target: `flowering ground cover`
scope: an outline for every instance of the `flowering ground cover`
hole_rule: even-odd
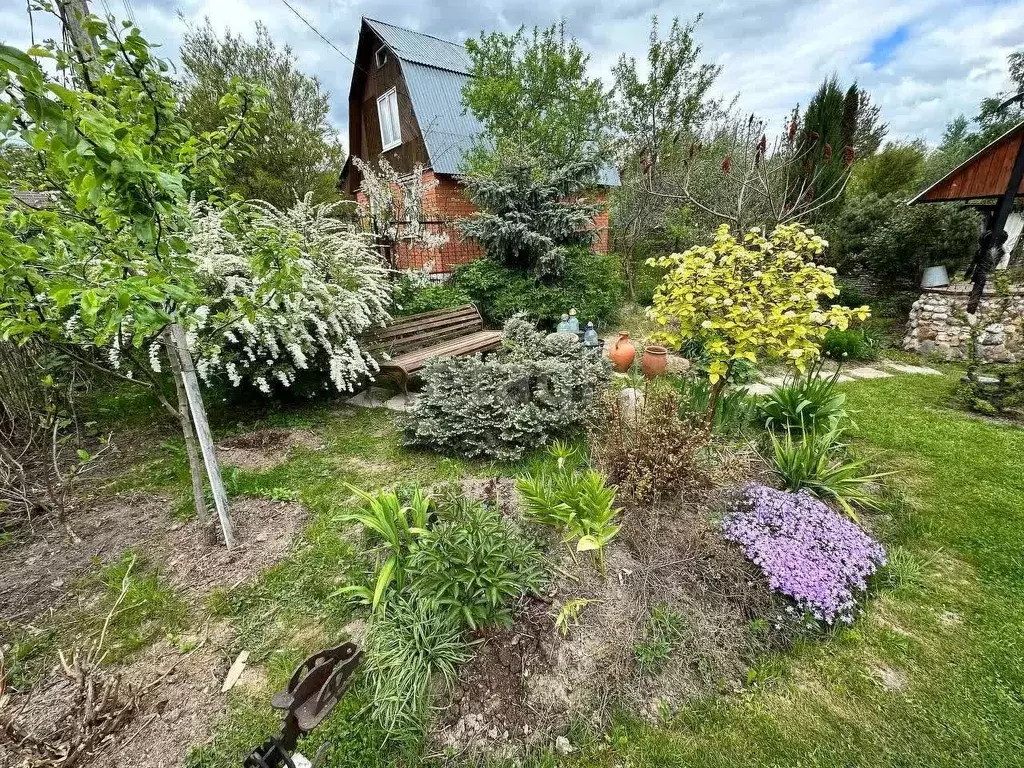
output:
[[[624,716],[605,741],[597,742],[574,764],[642,768],[662,766],[1017,766],[1024,746],[1024,649],[1019,628],[1024,625],[1024,563],[1019,550],[1024,534],[1024,430],[1006,423],[983,420],[947,407],[960,372],[945,377],[899,377],[845,385],[863,444],[882,453],[887,469],[901,469],[906,494],[888,500],[886,515],[875,520],[875,532],[888,546],[891,562],[879,577],[871,608],[853,627],[839,626],[826,639],[800,643],[790,655],[763,659],[743,695],[714,698],[688,709],[665,727],[653,728]]]
[[[734,510],[723,522],[723,531],[727,539],[739,543],[748,558],[758,566],[767,577],[771,588],[794,600],[796,610],[831,625],[837,621],[852,623],[858,611],[858,598],[867,588],[867,578],[886,562],[885,549],[858,526],[806,492],[792,493],[752,483],[745,489]]]

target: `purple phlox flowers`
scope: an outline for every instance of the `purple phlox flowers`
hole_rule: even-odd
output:
[[[856,609],[856,596],[866,588],[868,577],[886,563],[885,549],[856,524],[805,492],[795,494],[752,483],[745,488],[742,497],[722,524],[725,537],[741,546],[746,556],[762,570],[773,589],[793,599],[797,608],[828,624],[838,621],[852,623]]]

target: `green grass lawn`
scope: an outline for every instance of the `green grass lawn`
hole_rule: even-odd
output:
[[[623,717],[604,741],[591,745],[577,761],[577,765],[674,766],[1024,766],[1024,429],[983,420],[946,407],[957,375],[905,376],[846,385],[865,452],[879,452],[878,465],[903,470],[898,480],[906,486],[906,503],[893,503],[890,517],[876,521],[878,534],[901,554],[896,589],[879,591],[861,621],[825,641],[801,644],[783,664],[773,659],[770,675],[746,692],[688,707],[671,723],[657,729]]]
[[[687,705],[674,720],[655,727],[622,714],[607,734],[592,734],[582,729],[569,735],[578,752],[561,762],[581,766],[997,766],[1024,765],[1024,463],[1024,429],[974,417],[948,406],[958,373],[941,376],[903,376],[844,385],[857,424],[860,447],[882,469],[899,469],[887,514],[865,520],[890,549],[895,563],[872,597],[865,615],[854,626],[823,638],[802,640],[792,653],[759,660],[748,688]],[[464,475],[509,474],[516,467],[453,461],[401,447],[394,415],[383,411],[342,412],[316,405],[255,416],[221,418],[217,426],[220,435],[270,426],[311,428],[325,443],[322,451],[299,450],[283,465],[264,472],[228,472],[231,493],[298,499],[311,511],[311,523],[288,558],[251,584],[212,596],[207,610],[232,622],[238,631],[232,651],[248,647],[266,671],[268,695],[234,691],[214,743],[193,751],[188,764],[212,768],[237,764],[246,751],[276,728],[268,697],[303,654],[333,639],[351,615],[345,601],[328,597],[339,584],[356,577],[354,541],[344,535],[339,520],[353,502],[345,481],[363,486],[428,483]],[[328,767],[421,764],[379,747],[383,738],[362,709],[366,697],[357,687],[302,748],[306,755],[329,743]],[[152,486],[188,495],[187,471],[173,441],[140,468]],[[555,764],[553,755],[539,755],[537,764]]]

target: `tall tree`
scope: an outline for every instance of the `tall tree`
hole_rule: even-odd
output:
[[[812,145],[803,170],[803,194],[814,200],[840,191],[847,175],[846,165],[842,160],[856,133],[856,112],[857,96],[855,85],[844,94],[837,77],[833,75],[824,80],[804,113],[804,140]]]
[[[608,94],[600,79],[590,77],[587,71],[589,57],[574,38],[567,36],[564,22],[545,29],[534,28],[531,34],[523,26],[513,34],[491,33],[467,41],[466,45],[471,61],[471,77],[462,92],[466,108],[485,126],[485,135],[464,160],[465,171],[482,171],[508,159],[515,165],[528,162],[541,169],[550,171],[581,159],[582,155],[589,154],[603,159],[609,155],[610,143]]]
[[[631,299],[634,295],[637,268],[646,256],[647,246],[667,230],[672,220],[678,218],[679,203],[658,193],[676,186],[684,154],[683,148],[689,146],[690,139],[721,106],[709,97],[709,91],[722,70],[719,66],[701,62],[701,47],[693,37],[699,17],[683,26],[675,17],[665,38],[660,36],[657,16],[653,17],[644,73],[634,57],[621,56],[613,71],[615,81],[613,107],[622,184],[612,195],[616,244],[621,256]]]
[[[881,151],[858,160],[854,166],[848,189],[850,194],[857,197],[870,194],[882,197],[889,195],[909,196],[919,189],[924,172],[927,147],[922,140],[910,142],[889,142]]]
[[[881,121],[880,106],[873,104],[869,93],[862,88],[858,88],[858,103],[856,127],[854,133],[853,144],[857,158],[864,158],[873,154],[880,148],[884,139],[888,132],[888,124]]]
[[[318,203],[337,197],[336,181],[345,157],[338,135],[329,120],[329,96],[317,78],[299,71],[291,47],[278,48],[263,23],[257,23],[255,39],[251,41],[227,32],[219,38],[207,18],[202,26],[189,26],[182,43],[181,58],[185,71],[181,101],[182,116],[198,131],[210,130],[223,122],[226,111],[221,101],[235,80],[256,84],[266,91],[267,110],[254,128],[259,138],[259,152],[235,157],[224,170],[226,188],[248,199],[262,199],[282,209],[289,206],[310,191]]]

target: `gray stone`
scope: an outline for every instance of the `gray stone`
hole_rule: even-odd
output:
[[[558,736],[555,741],[555,751],[560,755],[568,755],[574,752],[574,749],[568,740],[565,736]]]
[[[893,374],[867,366],[857,368],[847,369],[846,373],[850,376],[860,379],[867,379],[888,378]]]

